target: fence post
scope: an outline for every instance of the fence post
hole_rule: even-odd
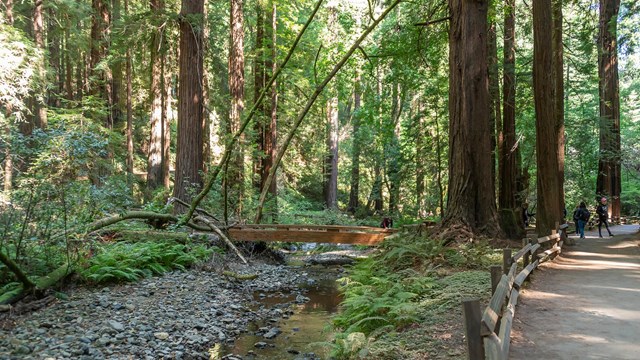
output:
[[[491,293],[494,294],[497,287],[501,279],[502,271],[502,269],[500,265],[493,265],[490,267],[491,279]]]
[[[481,333],[481,317],[480,304],[478,299],[467,299],[463,301],[463,306],[465,330],[468,354],[468,360],[484,360],[484,348]]]
[[[511,264],[512,254],[512,250],[510,249],[503,249],[503,272],[505,275],[509,272]]]

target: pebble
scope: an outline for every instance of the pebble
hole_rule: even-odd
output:
[[[246,332],[251,322],[258,321],[276,323],[278,319],[294,313],[283,305],[263,304],[258,309],[245,306],[253,300],[252,294],[277,294],[277,297],[290,299],[300,293],[297,285],[307,280],[286,267],[255,263],[249,267],[231,268],[232,271],[260,274],[256,279],[240,282],[230,282],[215,271],[190,270],[186,272],[171,272],[159,277],[144,279],[136,283],[98,288],[79,288],[68,292],[69,298],[58,301],[51,306],[35,312],[15,317],[15,327],[8,329],[0,329],[0,359],[24,358],[28,357],[44,359],[122,359],[126,358],[145,359],[170,358],[174,359],[209,358],[208,350],[216,343],[233,344],[236,338]],[[270,338],[278,336],[280,329],[272,325],[263,329],[260,334]],[[267,342],[256,342],[256,348],[270,347]],[[230,354],[229,359],[242,359],[238,354]],[[297,295],[300,300],[309,301],[302,295]]]

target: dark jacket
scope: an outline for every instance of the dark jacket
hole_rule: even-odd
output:
[[[596,213],[598,214],[599,221],[607,221],[608,219],[608,206],[603,204],[599,204],[596,209]]]
[[[590,212],[585,208],[579,208],[577,211],[577,218],[586,222],[588,222],[590,218]]]

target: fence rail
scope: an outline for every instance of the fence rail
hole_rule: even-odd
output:
[[[552,231],[550,235],[538,238],[523,239],[523,247],[512,255],[512,249],[503,249],[503,265],[492,266],[490,270],[492,283],[492,291],[493,295],[487,307],[481,313],[478,299],[463,300],[463,306],[468,354],[469,360],[478,360],[482,359],[495,360],[508,359],[511,336],[511,330],[521,287],[531,274],[540,264],[553,259],[560,253],[567,237],[568,224],[563,224]],[[518,263],[522,258],[522,268],[518,273]]]

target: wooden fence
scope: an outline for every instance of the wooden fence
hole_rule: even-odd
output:
[[[544,237],[527,239],[523,239],[523,247],[513,255],[511,249],[503,249],[503,265],[492,266],[490,270],[493,295],[487,307],[481,313],[479,300],[475,299],[463,300],[463,308],[468,354],[469,360],[478,360],[482,359],[495,360],[508,359],[512,324],[521,287],[532,272],[541,264],[554,258],[560,253],[567,237],[566,230],[569,225],[556,226],[552,234]],[[522,266],[520,272],[518,262],[522,258]]]

